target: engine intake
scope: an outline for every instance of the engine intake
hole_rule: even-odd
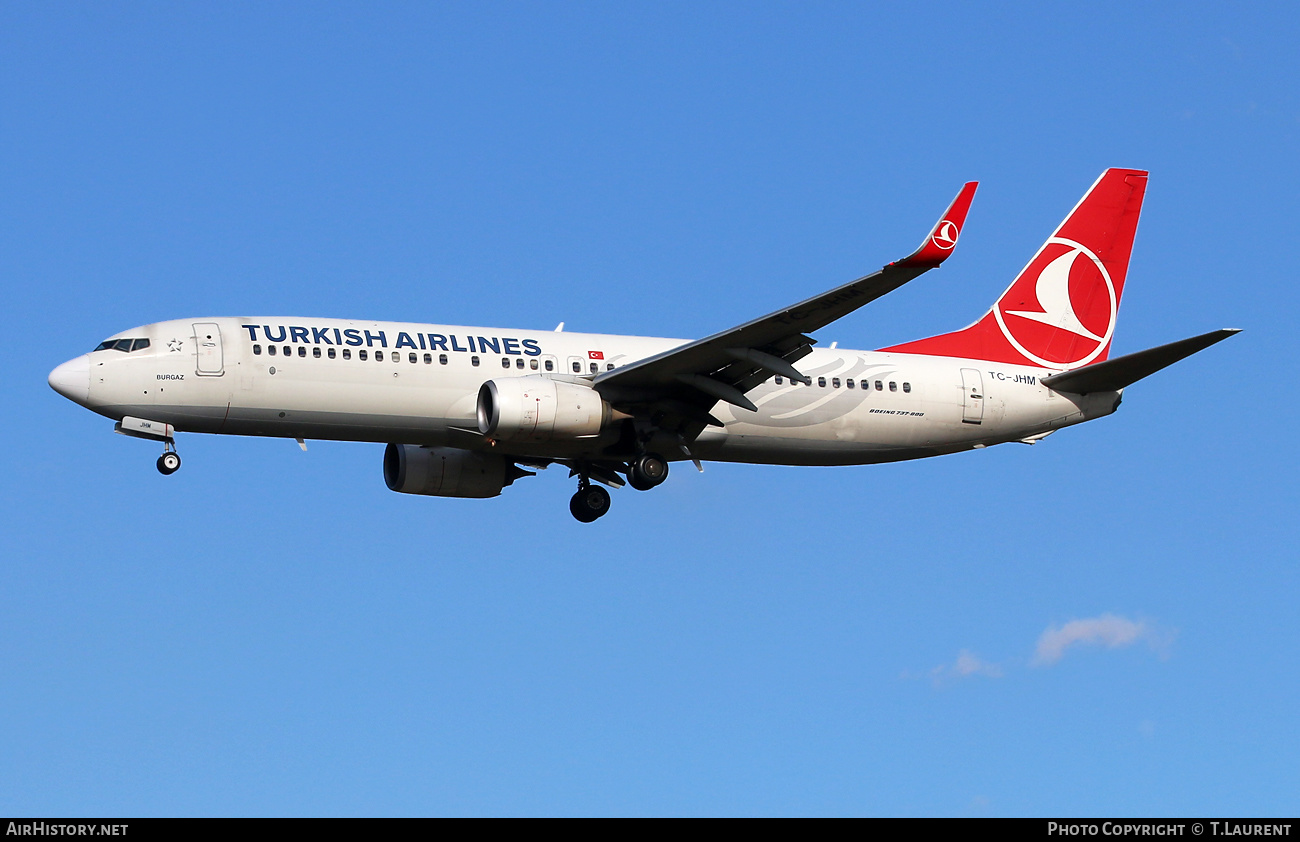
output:
[[[480,387],[477,404],[478,429],[486,436],[507,441],[541,441],[564,440],[598,435],[611,418],[612,410],[596,391],[590,387],[556,381],[541,377],[518,377],[487,381]]]
[[[429,447],[389,443],[384,451],[383,470],[385,482],[390,490],[402,493],[461,498],[486,498],[498,496],[505,487],[521,476],[531,475],[501,456],[445,447]]]

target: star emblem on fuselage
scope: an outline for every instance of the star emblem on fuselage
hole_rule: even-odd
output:
[[[183,342],[177,339],[173,339],[168,342],[168,347],[170,352],[178,352],[182,350]]]

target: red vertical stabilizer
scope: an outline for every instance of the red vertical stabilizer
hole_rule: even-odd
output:
[[[891,352],[947,356],[1044,367],[1061,370],[1076,368],[1108,358],[1148,174],[1145,170],[1111,169],[1104,172],[985,316],[966,329],[882,349]]]

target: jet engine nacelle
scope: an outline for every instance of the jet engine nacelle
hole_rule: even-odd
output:
[[[397,492],[435,496],[471,498],[488,498],[498,496],[504,487],[523,473],[501,456],[445,447],[427,447],[415,445],[400,445],[389,443],[385,451],[383,465],[384,479],[389,489]]]
[[[611,409],[596,391],[590,387],[556,381],[541,377],[518,377],[487,381],[480,387],[477,404],[478,429],[486,436],[500,440],[541,441],[562,440],[598,435],[611,416]]]

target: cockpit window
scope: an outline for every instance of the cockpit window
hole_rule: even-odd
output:
[[[101,342],[93,351],[116,350],[124,352],[131,352],[145,349],[150,346],[150,340],[141,338],[127,338],[123,339],[111,339]]]

